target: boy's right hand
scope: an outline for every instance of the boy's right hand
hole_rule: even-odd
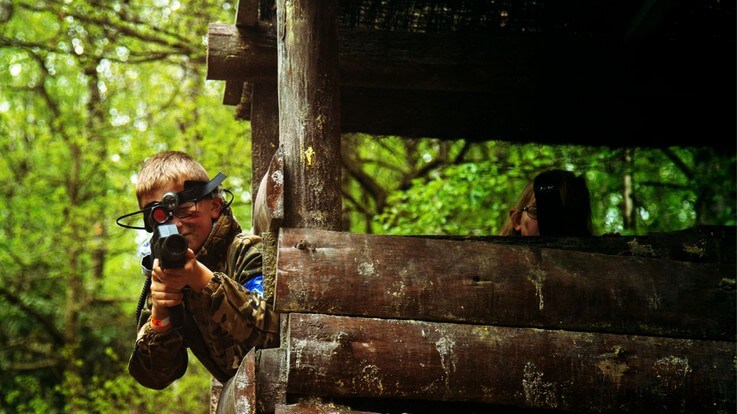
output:
[[[152,309],[152,319],[160,321],[166,320],[169,316],[169,308],[178,305],[182,302],[183,296],[181,289],[173,288],[162,282],[162,280],[158,277],[157,272],[153,272],[150,290],[153,304]],[[154,329],[160,331],[168,330],[170,326],[158,327],[154,325]],[[158,266],[157,262],[154,267]]]

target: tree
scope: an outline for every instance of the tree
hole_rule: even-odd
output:
[[[153,151],[168,148],[190,151],[206,165],[228,170],[234,190],[249,187],[249,169],[241,164],[250,158],[245,143],[246,126],[236,124],[226,107],[219,105],[221,90],[204,82],[204,47],[202,41],[209,20],[225,10],[222,2],[163,2],[165,3],[53,1],[2,2],[0,33],[0,148],[3,152],[0,173],[3,203],[0,242],[0,310],[5,322],[0,330],[0,353],[3,397],[0,407],[22,411],[84,411],[91,408],[90,391],[122,376],[130,382],[124,367],[133,341],[133,311],[140,283],[129,283],[135,273],[135,233],[111,226],[117,215],[136,209],[131,183],[140,162]],[[121,404],[134,394],[145,395],[146,389],[132,387],[131,395],[120,398]],[[246,207],[237,202],[238,210],[248,213],[241,220],[251,217]]]

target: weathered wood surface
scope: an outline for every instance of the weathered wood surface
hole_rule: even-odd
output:
[[[544,408],[582,412],[735,412],[735,347],[733,342],[707,341],[516,328],[302,314],[292,313],[289,318],[287,393],[339,397],[401,398],[452,401],[472,401],[521,407]]]
[[[257,410],[256,364],[256,351],[254,347],[245,356],[241,362],[235,375],[225,387],[218,403],[217,413],[221,414],[255,414]]]
[[[282,404],[276,406],[275,414],[324,414],[345,413],[349,412],[355,414],[368,414],[373,412],[355,410],[349,406],[340,405],[333,402],[308,401],[291,404]]]
[[[248,111],[250,115],[251,129],[252,190],[251,194],[256,195],[259,189],[260,179],[266,174],[279,147],[279,118],[276,85],[256,84],[251,86],[251,90],[246,94],[249,99],[242,102],[242,106],[248,106]]]
[[[320,1],[320,7],[312,7],[308,0],[293,1],[277,0],[277,33],[279,116],[280,146],[284,148],[285,194],[285,203],[284,225],[292,227],[329,229],[334,230],[340,229],[342,195],[341,191],[340,142],[340,84],[338,60],[338,0]]]
[[[284,154],[282,147],[278,147],[274,153],[268,165],[268,169],[264,172],[257,190],[254,202],[254,212],[253,216],[254,228],[257,233],[266,232],[276,232],[280,223],[284,218],[285,212],[284,193],[285,189]]]
[[[261,349],[256,354],[256,392],[257,412],[262,413],[270,413],[275,411],[277,405],[282,404],[286,404],[286,387],[287,381],[286,377],[287,373],[286,364],[286,350],[281,348],[274,348],[270,349]]]
[[[703,225],[672,232],[651,233],[647,235],[633,236],[610,235],[591,237],[515,237],[493,236],[424,236],[433,239],[479,241],[521,246],[570,250],[611,255],[647,258],[654,258],[701,263],[716,263],[737,266],[737,226],[728,226]]]
[[[327,314],[473,323],[496,325],[708,339],[735,340],[736,312],[734,284],[735,265],[694,263],[638,257],[624,257],[555,249],[480,242],[442,240],[414,237],[365,235],[313,230],[283,228],[279,237],[275,298],[275,310],[282,312],[310,312]]]

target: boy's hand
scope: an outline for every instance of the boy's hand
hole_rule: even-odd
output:
[[[158,259],[155,260],[153,266],[151,289],[151,295],[153,303],[152,315],[154,319],[163,320],[169,316],[169,308],[180,304],[183,298],[182,289],[186,286],[190,286],[194,291],[199,292],[204,288],[213,276],[213,273],[206,267],[195,259],[195,253],[189,248],[185,256],[185,263],[183,267],[179,268],[161,268]]]

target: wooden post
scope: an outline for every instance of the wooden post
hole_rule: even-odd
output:
[[[338,0],[325,0],[318,4],[306,0],[278,0],[277,5],[277,44],[280,144],[284,147],[285,187],[285,226],[291,227],[339,230],[341,223],[340,152],[340,105],[338,51]]]
[[[260,182],[269,167],[271,161],[279,145],[279,113],[276,87],[275,83],[255,83],[253,87],[251,99],[252,103],[251,111],[252,159],[252,192],[254,203]]]

